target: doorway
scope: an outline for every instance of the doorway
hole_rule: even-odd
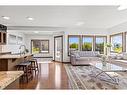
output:
[[[63,36],[55,36],[54,39],[54,61],[63,62]]]

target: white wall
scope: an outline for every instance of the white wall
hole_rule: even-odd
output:
[[[2,45],[2,52],[6,52],[19,53],[20,52],[19,49],[20,45],[16,43],[17,44],[10,44],[9,41],[10,40],[9,37],[10,33],[12,35],[19,36],[23,38],[23,43],[21,44],[24,44],[24,40],[25,40],[23,32],[22,34],[21,31],[17,30],[7,30],[7,44],[6,45]]]
[[[31,40],[35,39],[44,40],[49,40],[49,45],[50,49],[49,47],[49,53],[45,53],[41,55],[44,56],[53,56],[54,46],[54,42],[53,35],[44,35],[30,34],[26,34],[25,37],[25,43],[26,47],[30,50],[28,51],[31,51]]]
[[[82,35],[95,35],[93,34],[98,35],[102,35],[103,32],[103,35],[108,35],[108,33],[107,29],[99,28],[87,28],[79,27],[77,28],[70,28],[66,29],[66,34],[70,34],[71,36],[71,34],[75,35],[79,35],[77,34]]]

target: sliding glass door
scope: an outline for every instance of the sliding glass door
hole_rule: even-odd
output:
[[[54,39],[54,52],[55,50],[54,55],[54,60],[59,62],[63,62],[63,36],[55,36]]]

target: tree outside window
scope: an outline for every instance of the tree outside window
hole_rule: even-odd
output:
[[[83,37],[83,41],[82,50],[85,51],[92,51],[93,49],[93,37]]]
[[[96,37],[95,42],[95,51],[98,51],[102,54],[104,54],[104,43],[106,43],[106,37]]]
[[[80,46],[79,48],[79,42],[80,38],[77,36],[69,36],[68,41],[69,39],[69,55],[71,50],[72,51],[79,50]]]

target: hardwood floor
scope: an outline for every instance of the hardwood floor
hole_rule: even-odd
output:
[[[69,89],[69,84],[67,75],[65,69],[63,65],[63,63],[53,62],[51,63],[39,63],[39,73],[35,74],[37,75],[35,76],[34,77],[29,83],[20,83],[19,89]]]

